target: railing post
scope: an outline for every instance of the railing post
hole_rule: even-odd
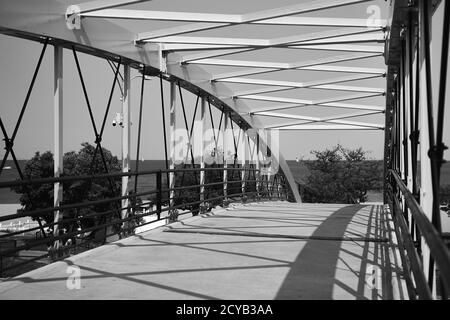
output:
[[[206,99],[203,97],[201,97],[201,119],[198,124],[199,126],[199,132],[201,132],[201,136],[197,137],[197,141],[194,142],[200,143],[200,199],[201,203],[200,204],[200,213],[204,213],[206,211],[205,204],[204,199],[205,201],[205,171],[203,170],[205,167],[205,157],[204,153],[205,151],[204,144],[205,130],[206,126],[205,125],[206,103]]]
[[[130,97],[131,93],[130,88],[131,83],[130,78],[130,66],[124,63],[124,72],[123,76],[124,80],[124,84],[122,102],[122,114],[123,118],[122,137],[122,172],[127,173],[130,171],[130,140],[131,128],[130,105]],[[128,196],[128,188],[129,176],[123,176],[122,179],[121,194],[123,197]],[[125,198],[122,201],[121,219],[125,219],[128,214],[128,209],[124,210],[124,209],[129,207],[129,198]]]
[[[173,170],[175,169],[175,160],[176,138],[176,132],[175,134],[176,128],[176,86],[175,82],[171,82],[170,85],[170,169]],[[175,190],[170,190],[169,197],[169,206],[170,208],[174,207],[175,203]],[[175,187],[175,174],[172,170],[169,174],[169,188],[172,189]],[[169,209],[169,216],[171,212]]]
[[[428,155],[428,152],[430,148],[429,138],[428,107],[428,94],[433,94],[427,91],[427,80],[426,73],[427,63],[425,55],[427,49],[426,46],[431,46],[431,42],[426,44],[425,37],[425,24],[424,17],[425,13],[431,11],[425,9],[424,6],[428,6],[432,4],[426,1],[419,1],[419,12],[420,46],[421,50],[419,64],[420,62],[420,73],[419,77],[420,85],[420,105],[419,103],[420,113],[419,117],[420,121],[420,192],[420,205],[430,221],[432,221],[433,203],[433,194],[431,174],[431,161]],[[434,278],[435,271],[430,269],[430,250],[426,242],[427,241],[421,241],[422,245],[423,264],[424,272],[428,279],[433,279]],[[435,290],[433,290],[433,297],[435,294]],[[432,289],[436,289],[434,285]]]
[[[162,174],[160,169],[157,173],[156,180],[157,196],[156,200],[156,204],[157,216],[158,220],[160,220],[162,205]]]
[[[247,156],[246,158],[247,153],[246,152],[245,133],[244,132],[242,141],[240,142],[240,146],[239,150],[241,150],[241,159],[242,163],[241,168],[241,194],[242,192],[241,198],[242,202],[246,202],[246,193],[245,195],[246,183],[245,181],[247,164],[246,161]]]
[[[59,177],[63,171],[63,49],[61,46],[55,45],[54,50],[54,177]],[[59,207],[63,199],[63,187],[61,182],[55,182],[53,191],[54,197],[54,207]],[[59,236],[60,228],[59,224],[63,219],[62,213],[58,210],[54,212],[54,223],[58,223],[53,226],[53,236]],[[62,245],[61,240],[56,240],[53,245],[54,249],[58,251]]]
[[[261,196],[260,193],[260,185],[261,173],[260,169],[259,152],[259,134],[257,131],[256,136],[256,162],[255,167],[256,191],[256,196],[259,202]]]
[[[223,168],[224,166],[223,175],[223,203],[226,207],[228,201],[227,196],[227,184],[228,178],[227,161],[228,141],[227,133],[228,121],[228,117],[225,113],[224,117],[223,134]]]

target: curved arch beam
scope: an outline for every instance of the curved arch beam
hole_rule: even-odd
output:
[[[40,0],[38,7],[35,0],[1,0],[0,5],[0,33],[35,41],[44,41],[48,38],[50,44],[55,44],[67,48],[74,48],[78,51],[92,55],[114,60],[121,58],[122,62],[136,68],[146,65],[148,74],[153,75],[160,74],[165,64],[159,51],[151,51],[144,45],[134,45],[135,34],[130,30],[113,22],[100,19],[94,19],[84,20],[79,30],[68,28],[65,15],[67,8],[74,3],[69,0]],[[249,116],[241,116],[239,112],[247,112],[251,109],[242,102],[233,99],[221,100],[216,97],[233,96],[231,91],[225,84],[211,83],[208,79],[212,76],[197,66],[174,64],[169,64],[164,76],[167,81],[180,81],[180,85],[190,92],[209,97],[211,104],[218,108],[231,113],[231,117],[241,128],[264,128],[261,122]],[[291,172],[284,158],[280,154],[277,160],[287,180],[297,202],[301,202],[300,196]]]

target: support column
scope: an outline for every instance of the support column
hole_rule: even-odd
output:
[[[427,104],[428,106],[427,97],[426,66],[425,59],[425,45],[427,45],[424,40],[424,22],[422,18],[423,10],[424,10],[423,5],[430,5],[425,1],[419,1],[419,8],[420,11],[419,18],[421,48],[420,53],[420,73],[419,77],[420,85],[420,103],[419,107],[420,129],[420,142],[419,146],[420,150],[420,203],[423,210],[427,217],[432,221],[433,199],[431,172],[431,161],[428,155],[428,152],[430,148],[429,141],[428,119]],[[422,237],[421,246],[422,244],[423,267],[425,276],[429,279],[430,269],[430,250],[424,238]],[[428,45],[431,47],[431,41]]]
[[[122,137],[122,172],[126,173],[130,172],[130,138],[131,128],[130,105],[130,89],[131,85],[130,78],[130,66],[125,64],[123,78],[124,76],[124,84],[122,104],[122,114],[123,118]],[[129,177],[123,175],[122,180],[121,196],[127,196],[129,191],[128,187]],[[129,199],[122,199],[122,208],[128,208],[129,204]],[[121,215],[122,219],[127,218],[127,210],[122,210]]]
[[[227,133],[228,123],[229,119],[227,114],[225,112],[223,120],[224,118],[223,133],[222,131],[223,137],[223,165],[225,170],[223,172],[223,195],[224,197],[222,201],[227,202],[227,183],[228,177],[227,162],[228,140]]]
[[[255,169],[257,170],[256,173],[256,194],[259,201],[260,195],[260,189],[261,185],[260,183],[261,179],[260,164],[260,157],[259,159],[260,148],[259,143],[260,145],[259,129],[256,134],[255,140],[256,146],[256,158]]]
[[[245,194],[246,182],[245,182],[247,163],[246,165],[247,155],[247,151],[246,153],[248,140],[246,138],[246,134],[241,128],[242,132],[242,140],[238,142],[240,143],[240,148],[238,148],[238,152],[242,147],[241,157],[237,157],[240,158],[242,163],[241,168],[242,169],[241,174],[241,187],[242,197],[246,198],[244,192]]]
[[[63,48],[56,45],[54,48],[54,177],[60,177],[63,171]],[[54,186],[54,207],[60,206],[63,199],[63,187],[61,183],[55,181]],[[59,210],[54,212],[54,223],[60,222],[63,218],[62,214]],[[60,231],[60,226],[56,223],[53,229],[54,236],[58,236]],[[58,250],[61,246],[61,240],[54,241],[54,249]]]
[[[200,168],[203,169],[205,168],[205,154],[204,156],[205,148],[205,143],[204,141],[206,125],[205,127],[206,102],[206,99],[203,97],[201,97],[201,120],[198,122],[199,128],[198,132],[201,132],[202,135],[196,139],[198,140],[193,143],[200,143],[199,154],[200,152]],[[201,208],[204,204],[205,194],[205,187],[203,186],[205,183],[205,171],[201,170],[203,171],[200,171],[200,201],[202,201],[200,204]]]
[[[175,133],[176,127],[176,85],[173,81],[170,84],[170,168],[171,170],[175,169],[175,159],[176,137]],[[169,188],[175,188],[175,173],[170,171],[169,176]],[[169,203],[170,207],[174,207],[175,191],[171,189],[169,198],[171,199]]]

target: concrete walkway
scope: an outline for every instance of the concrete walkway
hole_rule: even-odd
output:
[[[190,218],[124,239],[27,273],[0,284],[0,299],[274,299],[401,299],[407,296],[401,274],[400,261],[395,249],[392,226],[389,214],[385,213],[381,205],[351,205],[297,204],[282,202],[267,202],[231,205],[228,209],[220,209],[206,215]],[[76,272],[73,267],[79,267],[81,272],[80,289],[70,289],[77,282],[71,282]]]

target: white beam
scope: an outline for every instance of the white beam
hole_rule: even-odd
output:
[[[376,33],[372,31],[382,30],[380,29],[375,30],[368,28],[367,32],[362,32],[355,34],[344,35],[331,38],[326,38],[308,41],[302,42],[302,45],[306,45],[331,44],[356,43],[365,42],[385,42],[385,34],[380,32]]]
[[[205,119],[206,111],[206,99],[203,97],[201,97],[201,106],[200,115],[201,119],[198,122],[199,127],[200,127],[198,131],[202,133],[202,137],[200,142],[198,138],[195,142],[196,143],[200,143],[200,167],[201,169],[205,168],[205,142],[203,137],[205,137],[206,125]],[[205,187],[203,186],[205,183],[205,171],[200,171],[200,201],[204,201],[205,199]]]
[[[175,169],[175,164],[176,150],[177,140],[175,130],[176,132],[176,84],[172,81],[170,84],[170,168],[171,170]],[[172,170],[169,174],[169,188],[175,188],[175,174]],[[171,190],[169,196],[170,200],[169,204],[172,208],[175,204],[175,190]]]
[[[300,125],[296,126],[293,126],[276,128],[279,130],[296,130],[294,131],[301,130],[382,130],[382,128],[376,128],[364,127],[348,125]]]
[[[376,124],[361,122],[343,120],[341,119],[345,119],[355,117],[367,116],[379,113],[381,112],[374,112],[351,114],[339,115],[328,117],[321,118],[317,117],[312,117],[301,115],[296,115],[280,113],[272,112],[266,112],[262,113],[259,113],[258,116],[266,116],[271,117],[288,119],[305,120],[310,122],[303,123],[306,124],[312,122],[326,122],[336,124],[341,124],[358,126],[365,127],[375,127],[380,129],[384,127]],[[277,128],[283,126],[298,125],[297,121],[295,124],[291,123],[280,125],[274,125],[270,127]]]
[[[325,65],[317,65],[313,66],[309,66],[298,68],[296,69],[303,70],[316,71],[331,72],[354,73],[377,74],[381,75],[385,75],[386,74],[386,70],[382,68],[371,68],[357,67],[345,66]]]
[[[355,76],[350,76],[331,79],[306,82],[304,83],[287,81],[269,80],[262,79],[232,78],[225,79],[224,82],[247,84],[263,85],[275,87],[282,87],[280,88],[273,88],[255,89],[237,92],[233,96],[237,97],[245,95],[254,94],[266,93],[301,88],[348,91],[380,93],[384,92],[384,88],[370,88],[362,87],[342,86],[330,85],[337,83],[369,79],[381,76],[379,75],[357,75]]]
[[[223,194],[224,198],[223,201],[227,202],[228,180],[228,175],[227,164],[228,162],[226,153],[229,147],[229,143],[230,143],[228,135],[228,126],[229,118],[226,112],[223,115],[222,137],[223,137],[222,143],[223,155],[223,166],[225,170],[223,170]]]
[[[384,53],[384,46],[364,45],[342,44],[296,44],[292,45],[288,44],[289,45],[284,45],[272,46],[278,48],[285,48],[301,50],[311,50],[332,51],[355,52],[380,53]],[[249,48],[252,46],[243,46],[219,44],[197,44],[175,43],[163,43],[163,51],[172,52],[195,51],[218,50],[225,50],[234,49]]]
[[[63,172],[63,48],[60,46],[55,46],[54,49],[54,178],[59,177]],[[54,200],[53,203],[54,207],[59,207],[63,199],[63,185],[55,181],[53,191]],[[58,210],[54,212],[54,222],[57,223],[62,220],[62,213]],[[55,224],[53,228],[53,234],[55,237],[60,235],[60,224]],[[57,251],[61,245],[61,240],[55,241],[53,246]]]
[[[150,39],[142,38],[142,34],[138,34],[136,41],[140,41],[156,43],[172,43],[195,44],[224,45],[266,47],[280,46],[288,44],[293,44],[305,42],[305,44],[316,44],[332,42],[344,42],[355,41],[359,42],[365,40],[384,40],[384,34],[379,34],[375,36],[362,34],[371,33],[375,31],[379,31],[382,29],[360,28],[356,29],[352,28],[347,28],[345,29],[337,29],[329,31],[306,35],[303,34],[276,38],[272,39],[262,39],[254,38],[250,39],[240,38],[214,37],[188,36],[169,36]]]
[[[130,111],[131,103],[130,99],[131,91],[130,66],[125,63],[123,74],[124,82],[123,87],[122,110],[123,121],[122,132],[122,172],[128,173],[130,169],[130,152],[131,144],[130,146],[131,132],[131,116]],[[128,196],[128,188],[129,176],[123,176],[122,179],[121,196]],[[122,208],[128,208],[129,203],[129,199],[122,199]],[[122,219],[127,218],[127,209],[121,211],[121,215]]]
[[[376,94],[370,93],[371,94],[364,93],[362,94],[356,94],[345,96],[325,99],[317,100],[306,100],[294,98],[279,97],[269,96],[255,95],[251,95],[239,97],[239,99],[246,99],[264,101],[268,101],[285,103],[289,103],[306,106],[307,105],[322,105],[329,106],[330,103],[345,101],[364,98],[368,98],[378,96],[381,94],[375,93]]]
[[[384,107],[365,105],[346,104],[342,103],[324,103],[318,107],[329,107],[349,109],[360,110],[377,111],[382,112],[386,109]],[[248,112],[242,114],[248,115],[257,114],[261,112],[271,111],[284,110],[305,107],[306,105],[302,104],[283,104],[279,105],[270,107],[255,108]],[[315,105],[308,105],[309,106],[317,106]]]
[[[268,46],[261,46],[258,48],[250,48],[236,49],[231,52],[215,53],[207,53],[195,54],[184,57],[178,62],[184,63],[197,60],[227,55],[234,53],[240,53],[252,50],[268,48],[275,46],[292,45],[304,43],[313,44],[318,44],[322,43],[315,41],[328,39],[326,43],[331,43],[336,42],[334,38],[340,39],[345,36],[355,36],[367,33],[373,33],[376,31],[380,31],[379,29],[359,28],[360,29],[351,28],[339,29],[335,29],[307,34],[303,34],[273,39],[270,40]],[[201,37],[184,37],[184,43],[190,40],[185,38],[191,38],[190,43],[201,43]],[[164,38],[159,38],[151,40],[153,42],[165,42],[172,37],[166,37]],[[221,44],[219,40],[215,44]],[[347,38],[347,40],[351,38]]]
[[[337,7],[369,1],[370,0],[339,0],[335,1],[327,0],[325,1],[316,1],[307,3],[297,4],[289,6],[277,8],[241,15],[235,15],[221,16],[209,14],[203,14],[199,17],[193,18],[198,14],[194,13],[175,13],[172,18],[169,13],[159,13],[160,17],[165,17],[164,20],[173,20],[175,16],[179,16],[183,21],[192,21],[213,22],[220,23],[212,28],[220,28],[229,26],[235,24],[240,24],[255,23],[259,21],[265,21],[278,18],[278,19],[298,14]],[[160,31],[159,34],[171,35],[211,29],[211,25],[203,24],[193,24],[190,26],[181,26],[177,31],[174,27],[170,30]],[[138,40],[150,39],[155,37],[155,34],[151,32],[146,32],[138,35]],[[291,24],[299,20],[290,19],[281,24]],[[307,23],[312,23],[313,19],[311,17]],[[322,22],[326,23],[323,18]]]
[[[97,0],[95,1],[89,1],[78,4],[75,5],[80,8],[80,14],[85,14],[99,10],[103,10],[122,6],[144,2],[147,2],[151,0]]]
[[[306,67],[339,62],[350,61],[369,58],[381,56],[377,53],[357,53],[355,54],[350,54],[338,56],[329,57],[313,60],[294,63],[282,64],[272,64],[271,69],[260,70],[262,69],[248,69],[215,75],[213,75],[211,80],[217,81],[223,79],[234,77],[239,77],[258,74],[273,72],[283,70],[302,69]],[[270,64],[265,63],[258,68],[265,68],[261,67],[265,64],[267,69]]]
[[[339,44],[301,44],[297,45],[290,45],[286,47],[293,49],[314,50],[337,51],[355,52],[380,53],[384,53],[384,46],[367,45]]]
[[[145,20],[174,21],[197,22],[208,23],[209,25],[216,24],[235,24],[244,23],[241,15],[233,14],[204,13],[194,12],[164,11],[141,10],[120,9],[104,9],[91,12],[86,12],[81,15],[85,17],[122,19]],[[247,23],[252,24],[275,25],[306,26],[343,27],[367,27],[367,19],[343,18],[315,17],[297,17],[285,16],[281,17],[254,21]],[[373,24],[372,27],[377,28],[384,28],[386,25],[386,20],[380,19],[378,24]],[[194,29],[188,32],[198,31],[201,24],[193,24],[179,26],[183,28],[189,26]],[[158,30],[160,33],[171,28]]]

